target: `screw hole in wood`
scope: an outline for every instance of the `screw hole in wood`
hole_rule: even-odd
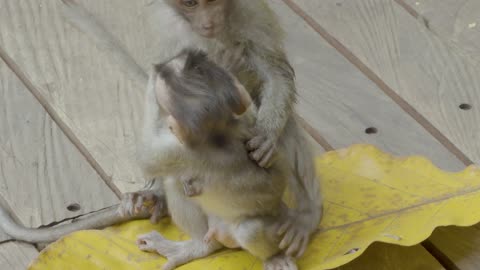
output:
[[[470,104],[464,103],[460,105],[459,104],[459,108],[462,110],[470,110],[472,107]]]
[[[68,211],[75,212],[79,211],[81,208],[81,207],[78,203],[74,203],[72,204],[71,204],[66,207]]]
[[[374,127],[370,127],[366,129],[365,132],[365,133],[370,135],[375,134],[379,133],[378,132],[378,129]]]

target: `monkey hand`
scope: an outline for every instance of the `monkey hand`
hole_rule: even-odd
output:
[[[277,234],[283,236],[279,246],[280,249],[285,250],[286,255],[298,258],[303,255],[309,243],[311,234],[314,230],[312,223],[311,218],[309,214],[305,212],[298,212],[290,211],[288,218],[282,223],[278,227]]]
[[[267,168],[271,167],[274,162],[276,158],[276,150],[277,136],[267,135],[263,132],[260,133],[248,141],[246,146],[249,153],[249,157],[256,162],[259,166],[263,168]]]
[[[154,191],[150,190],[143,190],[138,192],[126,193],[123,197],[117,212],[122,216],[136,217],[147,214],[150,214],[150,221],[155,224],[163,217],[167,215],[166,202],[164,196],[158,196]]]

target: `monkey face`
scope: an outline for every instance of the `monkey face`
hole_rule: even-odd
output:
[[[175,8],[190,24],[193,30],[198,34],[206,38],[214,38],[220,34],[225,27],[227,6],[229,0],[175,0]]]

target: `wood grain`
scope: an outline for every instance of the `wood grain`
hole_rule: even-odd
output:
[[[408,247],[404,247],[384,244],[382,243],[375,243],[364,252],[360,257],[344,266],[337,268],[337,270],[383,270],[441,270],[445,269],[424,249],[420,246]]]
[[[74,135],[81,148],[92,157],[90,161],[108,183],[111,179],[121,191],[134,190],[143,185],[144,181],[136,165],[135,158],[135,144],[137,140],[139,123],[141,122],[144,84],[128,80],[116,67],[112,65],[105,54],[96,48],[86,36],[80,33],[66,22],[60,13],[61,2],[56,0],[36,1],[25,0],[17,1],[2,0],[0,12],[0,46],[10,56],[32,86],[52,108],[65,130]],[[104,1],[95,1],[98,5],[98,9],[102,9]]]
[[[472,160],[476,162],[480,161],[480,127],[477,123],[480,116],[480,107],[475,105],[480,98],[480,75],[480,67],[473,61],[453,50],[439,38],[428,31],[424,26],[393,1],[387,0],[343,1],[316,1],[294,0],[300,7],[355,55],[373,72],[379,76],[389,87],[410,104],[427,119],[464,153]],[[459,104],[467,103],[473,106],[471,110],[465,111],[460,109]]]
[[[480,225],[469,227],[455,227],[453,226],[440,228],[436,229],[430,238],[430,240],[441,253],[445,254],[460,270],[476,270],[480,268],[480,252],[479,248],[480,244]]]
[[[298,0],[298,4],[323,27],[357,56],[399,94],[408,101],[472,159],[478,163],[478,154],[480,150],[478,143],[479,129],[478,121],[480,110],[474,106],[479,99],[479,79],[480,71],[476,63],[448,44],[439,36],[433,34],[403,9],[392,1],[329,1],[315,2]],[[463,269],[477,269],[478,253],[474,247],[480,237],[477,227],[454,230],[438,229],[431,239],[432,243]],[[462,111],[457,106],[463,103],[471,104],[475,107],[468,111]],[[435,1],[435,5],[441,5],[449,1]]]
[[[355,143],[364,143],[373,144],[388,152],[398,155],[423,155],[433,160],[436,165],[446,169],[454,170],[464,167],[461,163],[416,122],[407,115],[374,84],[319,36],[299,17],[295,14],[284,4],[278,1],[269,1],[279,16],[287,32],[287,41],[286,45],[289,57],[297,73],[297,86],[299,94],[299,103],[297,107],[300,115],[312,126],[319,131],[326,140],[335,148],[343,148]],[[366,134],[365,130],[370,127],[374,127],[378,130],[378,134]]]
[[[15,216],[26,226],[34,226],[47,225],[55,221],[59,221],[111,205],[118,201],[115,195],[104,183],[84,158],[66,137],[29,91],[8,67],[0,59],[0,195],[9,208],[13,210]],[[74,212],[69,211],[65,208],[72,203],[80,204],[81,210]]]
[[[37,257],[38,253],[36,249],[32,246],[28,244],[16,242],[8,242],[6,243],[0,244],[0,269],[11,270],[23,270],[27,269],[28,265]]]
[[[427,155],[443,168],[455,170],[464,166],[457,159],[435,140],[420,126],[403,112],[372,83],[323,40],[298,17],[283,4],[278,1],[268,1],[280,17],[287,32],[287,48],[289,57],[296,71],[298,88],[300,101],[297,107],[300,114],[311,125],[335,148],[348,146],[353,143],[370,143],[397,154],[403,155],[420,154]],[[390,270],[417,269],[444,269],[422,246],[404,247],[382,244],[374,244],[359,259],[340,268],[337,270],[358,269],[386,269]],[[375,135],[365,135],[365,129],[372,126],[381,131]],[[418,142],[410,143],[411,138],[419,138]]]
[[[419,14],[424,17],[427,22],[429,29],[434,33],[438,35],[444,40],[452,45],[457,47],[470,57],[473,57],[480,61],[480,1],[476,0],[444,0],[440,1],[436,0],[399,0],[405,3]]]

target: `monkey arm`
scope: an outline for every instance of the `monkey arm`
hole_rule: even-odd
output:
[[[296,91],[294,81],[294,70],[290,65],[283,51],[279,49],[275,50],[257,49],[253,49],[250,53],[255,68],[258,75],[263,80],[263,88],[261,89],[260,104],[257,117],[256,129],[257,135],[248,142],[247,147],[250,152],[250,156],[262,167],[270,167],[274,159],[277,140],[282,134],[287,121],[291,116],[296,97]]]
[[[282,133],[286,123],[292,112],[296,98],[296,90],[294,82],[295,74],[283,51],[257,50],[254,62],[259,75],[264,82],[263,88],[261,91],[261,102],[258,113],[258,121],[264,129],[274,134],[278,138]]]

